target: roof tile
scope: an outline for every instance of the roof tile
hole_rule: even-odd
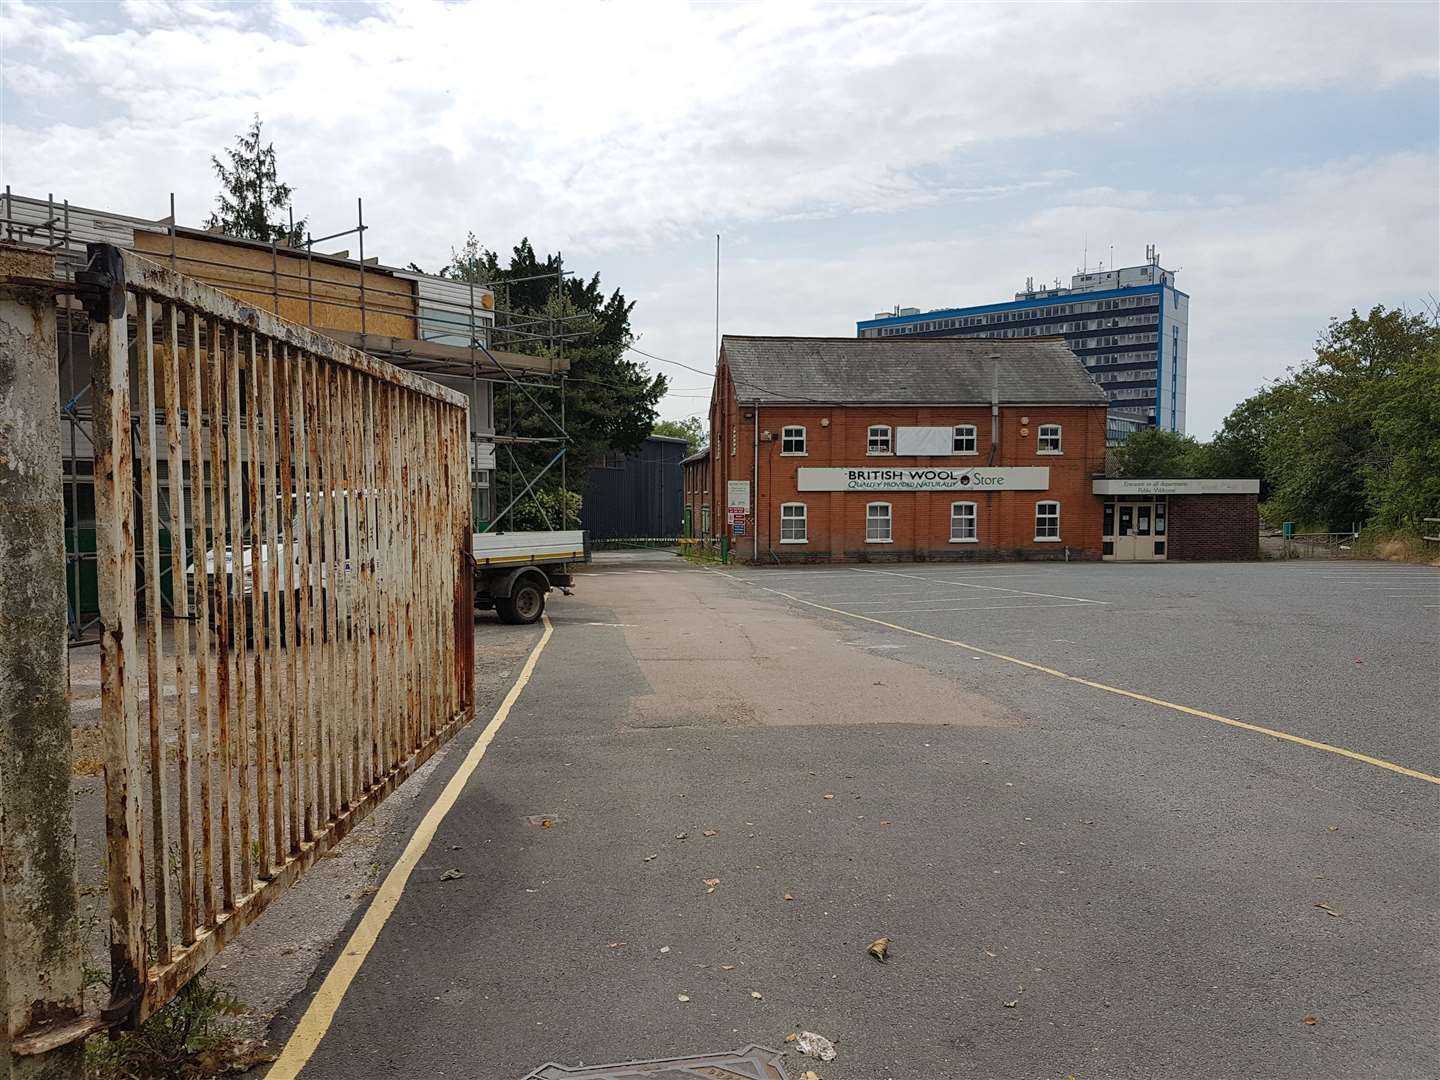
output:
[[[741,401],[834,404],[988,404],[997,383],[1000,403],[1105,405],[1109,399],[1061,337],[1017,339],[938,338],[886,339],[725,336],[721,344]]]

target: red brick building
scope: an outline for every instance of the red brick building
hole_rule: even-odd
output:
[[[725,336],[722,346],[711,413],[711,491],[737,557],[757,561],[857,561],[1033,557],[1101,558],[1102,502],[1091,492],[1092,479],[1104,473],[1107,398],[1062,340],[781,338]]]
[[[709,448],[705,448],[682,459],[684,514],[684,536],[707,538],[715,535],[710,491],[711,477]]]
[[[1160,560],[1168,558],[1254,558],[1257,541],[1256,481],[1105,480],[1107,398],[1062,339],[880,339],[725,336],[711,405],[710,512],[714,535],[729,534],[734,557],[758,563],[1042,558]],[[1166,518],[1186,524],[1168,552],[1173,530]]]

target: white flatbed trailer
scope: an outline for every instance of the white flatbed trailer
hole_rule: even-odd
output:
[[[546,595],[555,587],[568,594],[573,581],[572,564],[589,562],[588,538],[583,530],[476,533],[472,537],[475,583],[475,605],[480,610],[494,609],[503,623],[524,625],[538,621],[544,612]]]

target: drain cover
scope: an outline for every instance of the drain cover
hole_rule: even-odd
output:
[[[690,1057],[633,1061],[600,1066],[566,1067],[555,1064],[546,1064],[526,1076],[523,1080],[787,1080],[779,1052],[755,1045],[733,1052]]]

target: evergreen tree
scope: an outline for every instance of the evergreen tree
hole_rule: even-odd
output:
[[[586,470],[609,452],[630,453],[637,450],[656,424],[656,406],[668,387],[664,375],[653,375],[626,355],[633,338],[629,318],[634,305],[617,289],[606,296],[597,273],[588,278],[565,276],[560,287],[561,256],[557,253],[540,259],[528,239],[522,239],[504,264],[472,234],[441,271],[442,276],[488,286],[495,292],[497,312],[492,341],[493,348],[542,356],[558,354],[569,362],[565,406],[567,442],[566,466],[570,491],[583,490]],[[498,428],[508,434],[547,439],[559,437],[556,427],[541,411],[536,400],[555,418],[559,417],[559,391],[528,387],[526,391],[504,382],[495,383],[494,409]],[[558,442],[499,448],[495,481],[496,511],[550,460],[559,447]],[[534,490],[553,500],[560,483],[559,465],[555,465]]]
[[[225,150],[229,165],[212,155],[212,165],[223,189],[217,197],[217,209],[206,221],[207,228],[219,227],[228,235],[270,243],[275,242],[295,247],[303,245],[306,222],[303,218],[290,225],[288,219],[281,223],[272,222],[272,215],[288,211],[291,204],[292,188],[278,179],[277,161],[273,143],[261,145],[262,123],[257,114],[249,129],[237,137],[235,147]]]

